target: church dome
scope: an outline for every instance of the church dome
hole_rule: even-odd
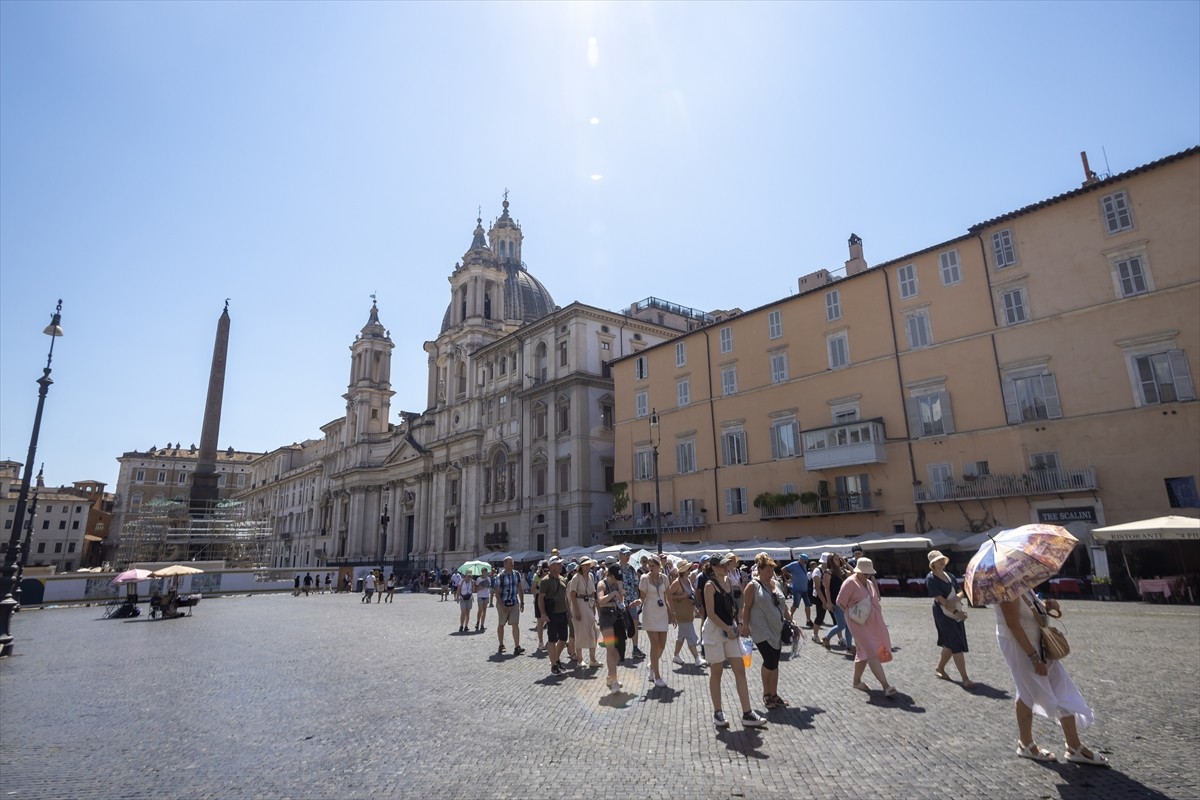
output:
[[[505,272],[504,290],[503,295],[504,304],[502,321],[519,321],[524,325],[542,318],[555,310],[556,305],[550,293],[542,283],[528,272],[521,264],[508,261],[496,266]],[[444,333],[452,327],[452,318],[453,302],[450,302],[445,312],[440,331]]]

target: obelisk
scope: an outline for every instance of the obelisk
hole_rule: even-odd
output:
[[[189,499],[189,512],[193,517],[208,516],[218,500],[218,476],[216,472],[216,460],[230,327],[227,299],[225,307],[218,321],[202,428],[197,466],[194,473]]]

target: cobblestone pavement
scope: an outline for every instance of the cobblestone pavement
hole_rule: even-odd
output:
[[[780,692],[793,707],[772,713],[765,731],[741,729],[731,674],[724,681],[725,707],[735,721],[727,732],[714,731],[705,674],[670,664],[667,689],[653,689],[643,668],[621,667],[626,693],[606,696],[603,669],[553,677],[523,619],[524,656],[497,656],[495,632],[457,634],[457,607],[431,596],[398,595],[393,604],[363,606],[355,594],[300,598],[288,594],[204,600],[191,618],[157,622],[100,620],[97,607],[24,611],[14,618],[17,655],[0,663],[0,798],[543,798],[619,795],[641,799],[728,798],[1188,798],[1200,796],[1199,608],[1178,606],[1064,602],[1073,652],[1066,665],[1098,716],[1083,740],[1111,757],[1112,771],[1070,764],[1041,765],[1015,757],[1011,682],[995,641],[993,611],[974,609],[968,622],[974,692],[934,678],[935,636],[927,599],[885,599],[885,614],[898,650],[887,672],[901,693],[895,700],[852,690],[848,658],[809,643],[781,666]],[[1034,731],[1043,745],[1062,751],[1058,728],[1039,718]],[[749,687],[759,709],[758,656]]]

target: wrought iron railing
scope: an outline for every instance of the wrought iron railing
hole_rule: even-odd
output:
[[[919,503],[951,500],[1027,496],[1092,491],[1099,489],[1094,466],[1080,469],[1035,469],[1021,474],[994,474],[965,476],[927,485],[921,485],[914,488],[914,500]]]

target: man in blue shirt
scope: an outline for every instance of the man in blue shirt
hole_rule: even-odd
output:
[[[807,564],[810,558],[806,555],[801,554],[798,559],[783,568],[784,573],[790,576],[792,591],[792,608],[793,613],[801,602],[803,601],[807,627],[811,628],[811,611],[812,599],[809,593],[809,581]]]

